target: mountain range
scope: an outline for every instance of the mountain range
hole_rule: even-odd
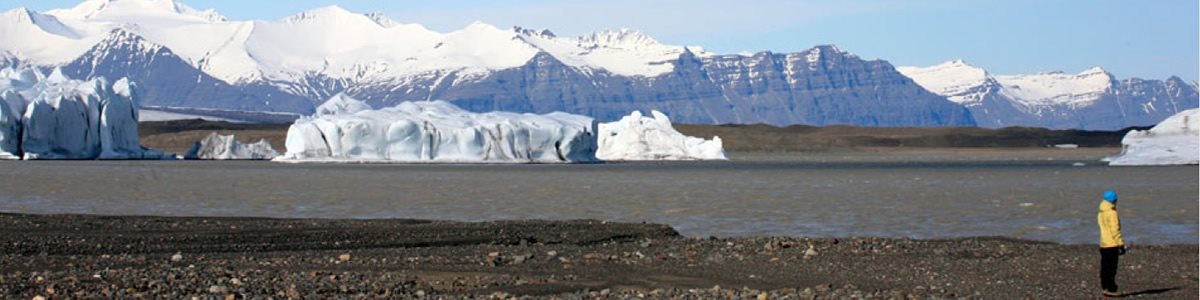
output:
[[[1094,67],[1075,74],[1050,72],[1027,75],[992,75],[984,69],[972,66],[960,59],[928,67],[900,67],[899,71],[934,93],[945,96],[950,100],[968,107],[979,126],[996,128],[1014,126],[1103,130],[1114,130],[1127,127],[1152,125],[1178,112],[1197,107],[1199,97],[1195,83],[1188,83],[1178,77],[1173,76],[1165,80],[1119,79],[1102,68]]]
[[[452,32],[442,33],[391,19],[379,13],[359,14],[334,6],[315,9],[275,21],[231,21],[213,10],[200,11],[173,0],[87,0],[72,8],[37,12],[19,8],[0,14],[0,67],[59,67],[71,78],[128,77],[139,84],[144,106],[308,114],[330,96],[345,93],[379,107],[414,100],[444,99],[471,111],[500,110],[541,113],[556,111],[583,114],[602,120],[615,120],[633,110],[660,110],[677,122],[705,124],[748,123],[826,125],[838,124],[884,127],[962,126],[1033,126],[1059,128],[1109,129],[1153,124],[1176,111],[1197,107],[1196,84],[1173,78],[1163,81],[1133,79],[1119,80],[1104,72],[1092,79],[1054,73],[1012,77],[984,75],[964,79],[954,72],[971,73],[980,69],[945,64],[928,68],[898,68],[883,60],[867,60],[833,46],[819,46],[793,53],[716,54],[699,47],[666,45],[638,31],[626,29],[596,32],[577,37],[561,37],[548,30],[519,28],[503,29],[477,22]]]

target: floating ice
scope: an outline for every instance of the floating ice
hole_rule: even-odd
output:
[[[727,159],[723,150],[722,141],[719,137],[715,137],[711,140],[685,136],[674,129],[668,117],[660,112],[651,110],[652,117],[645,117],[639,111],[634,112],[618,121],[599,124],[599,149],[596,154],[597,158],[604,160],[722,160]]]
[[[1151,129],[1146,131],[1135,130],[1128,133],[1122,141],[1123,149],[1120,155],[1104,159],[1112,166],[1163,165],[1175,165],[1200,164],[1200,109],[1191,109],[1176,114],[1161,122]]]
[[[256,143],[246,144],[239,143],[234,135],[220,135],[214,132],[202,140],[195,143],[185,156],[185,159],[212,160],[270,160],[280,155],[271,145],[264,138]]]
[[[104,78],[83,81],[69,79],[57,69],[48,77],[33,69],[14,70],[4,68],[0,73],[0,99],[4,102],[0,107],[0,159],[159,159],[164,157],[163,153],[145,148],[140,145],[137,130],[138,105],[134,84],[123,78],[110,86]]]
[[[588,117],[557,112],[543,115],[509,113],[505,112],[471,113],[444,101],[404,102],[396,106],[377,110],[364,109],[370,106],[340,94],[317,110],[323,113],[299,119],[288,130],[286,145],[287,152],[275,161],[391,162],[438,162],[461,163],[526,162],[587,162],[595,160],[596,138],[594,121]]]

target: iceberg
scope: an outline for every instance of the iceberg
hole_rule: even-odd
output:
[[[121,79],[111,85],[103,78],[83,81],[66,78],[58,68],[48,77],[33,69],[2,69],[0,73],[0,99],[4,102],[0,107],[0,159],[161,159],[167,156],[163,153],[140,146],[137,126],[138,116],[138,99],[136,85],[126,79]]]
[[[1112,166],[1182,165],[1191,165],[1200,164],[1200,109],[1190,109],[1176,114],[1164,120],[1149,130],[1144,131],[1136,130],[1130,132],[1122,139],[1123,149],[1120,155],[1104,159]]]
[[[596,154],[597,158],[604,160],[623,160],[627,161],[648,160],[723,160],[727,159],[723,148],[722,141],[718,136],[710,140],[686,136],[674,129],[668,117],[659,111],[651,111],[652,117],[643,116],[641,112],[635,111],[617,122],[601,123],[598,127],[599,139],[598,137],[599,148]]]
[[[317,114],[299,119],[288,130],[286,144],[287,152],[274,160],[286,162],[394,162],[417,163],[433,162],[442,163],[559,163],[595,161],[596,146],[595,123],[592,118],[558,112],[542,115],[502,112],[472,113],[445,101],[404,102],[396,106],[376,110],[364,103],[344,95],[338,95],[320,106]]]
[[[188,151],[184,158],[191,160],[270,160],[280,155],[271,145],[264,138],[256,143],[246,144],[239,143],[234,135],[220,135],[213,131],[211,134],[202,140],[195,143],[193,147]]]

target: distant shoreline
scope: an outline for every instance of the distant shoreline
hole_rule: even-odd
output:
[[[86,215],[29,215],[0,213],[0,248],[0,295],[7,297],[215,297],[237,296],[314,297],[361,296],[390,297],[447,296],[451,297],[531,295],[537,297],[745,297],[794,295],[839,298],[855,296],[898,297],[1004,297],[1016,294],[1035,298],[1058,297],[1089,297],[1095,294],[1095,245],[1069,245],[990,237],[926,240],[875,238],[790,238],[784,237],[686,238],[665,225],[575,221],[511,221],[468,223],[442,221],[90,216]],[[1122,260],[1121,282],[1123,290],[1163,298],[1182,298],[1197,295],[1197,245],[1136,245]]]

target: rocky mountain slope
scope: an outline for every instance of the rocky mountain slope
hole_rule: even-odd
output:
[[[821,46],[795,53],[780,54],[765,52],[752,55],[718,55],[699,48],[665,45],[635,30],[604,31],[577,37],[558,37],[548,30],[502,29],[479,22],[449,33],[434,32],[416,24],[403,24],[380,14],[358,14],[336,7],[319,8],[276,21],[230,21],[213,11],[200,11],[171,0],[88,0],[73,8],[39,12],[16,8],[0,17],[0,31],[6,32],[0,45],[0,65],[62,67],[69,75],[81,77],[128,77],[142,85],[146,106],[308,113],[327,98],[342,91],[378,106],[414,100],[443,99],[473,111],[504,110],[541,113],[559,111],[591,115],[601,120],[614,120],[634,110],[661,110],[680,122],[890,126],[967,126],[975,124],[966,109],[923,89],[882,60],[865,60],[831,46]]]
[[[1115,120],[1110,110],[1078,112],[1051,105],[1031,108],[1012,102],[999,81],[992,88],[997,94],[980,93],[998,103],[980,111],[915,76],[924,88],[884,60],[867,60],[833,46],[819,46],[793,53],[715,54],[698,47],[667,45],[635,30],[608,30],[576,37],[560,37],[548,30],[504,29],[477,22],[449,33],[435,32],[417,24],[406,24],[377,13],[359,14],[334,6],[315,9],[274,21],[231,21],[214,11],[196,10],[174,0],[87,0],[74,7],[43,12],[16,9],[0,14],[0,66],[62,67],[72,77],[127,77],[138,83],[144,96],[143,105],[162,108],[294,113],[309,114],[327,98],[342,92],[379,107],[415,100],[446,100],[471,111],[503,110],[539,113],[555,111],[590,115],[602,121],[616,120],[634,110],[659,110],[681,123],[717,124],[826,125],[840,124],[879,127],[970,126],[978,124],[989,127],[1028,125],[1061,128],[1106,128],[1153,124],[1170,113],[1158,114],[1167,105],[1196,107],[1194,85],[1157,86],[1153,81],[1120,81],[1116,85],[1128,85],[1128,93],[1115,93],[1102,102],[1131,107],[1153,105],[1152,113],[1124,114]],[[1145,97],[1188,97],[1193,101],[1147,102]]]

